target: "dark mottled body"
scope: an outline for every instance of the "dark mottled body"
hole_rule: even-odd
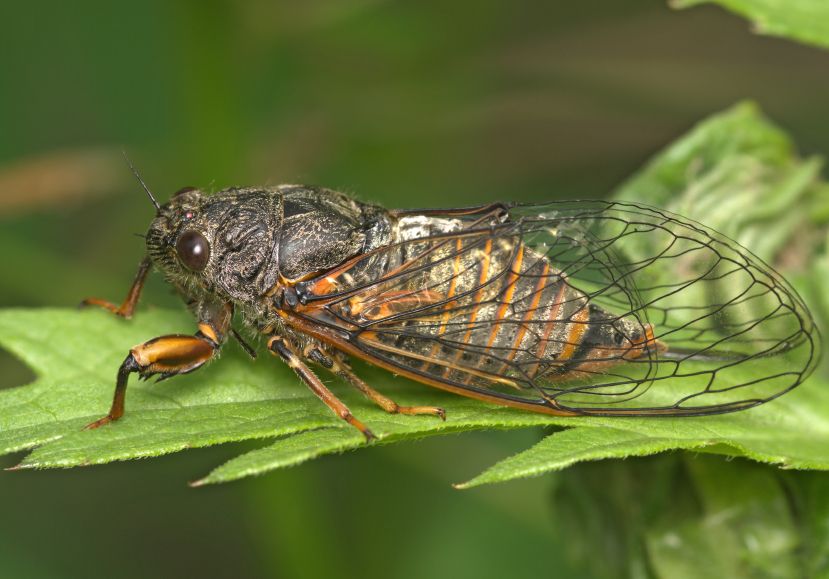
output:
[[[148,255],[171,282],[196,301],[215,300],[232,302],[247,324],[259,330],[281,328],[280,318],[276,311],[283,289],[312,273],[332,268],[350,257],[388,242],[392,238],[391,221],[385,211],[376,207],[358,203],[339,193],[300,186],[285,185],[266,189],[243,188],[232,189],[208,196],[189,190],[176,197],[154,221],[147,236]],[[211,247],[209,262],[203,271],[195,273],[181,267],[176,252],[176,240],[185,229],[195,229],[202,233]]]
[[[317,319],[354,335],[372,330],[370,345],[398,358],[397,350],[424,358],[419,370],[450,383],[473,384],[479,381],[468,369],[509,378],[538,377],[556,381],[598,357],[608,363],[641,355],[645,329],[638,321],[613,315],[589,303],[585,295],[568,284],[553,262],[523,245],[519,229],[510,234],[507,214],[497,206],[482,214],[448,217],[409,214],[397,215],[377,206],[360,203],[335,191],[297,186],[282,186],[269,189],[234,189],[208,197],[189,191],[178,198],[174,212],[157,218],[147,238],[151,258],[171,280],[199,299],[230,300],[249,324],[266,333],[279,332],[306,346],[310,337],[292,330],[287,313],[317,311]],[[183,227],[202,231],[212,248],[209,263],[197,278],[176,269],[173,240]],[[362,287],[372,287],[328,305],[324,315],[315,304],[323,299]],[[494,239],[489,229],[467,237],[454,237],[484,224],[497,226],[507,233]],[[434,320],[417,316],[418,307],[446,302]],[[369,255],[352,266],[320,276],[353,258]],[[405,264],[418,271],[395,276],[377,284]],[[509,352],[505,361],[497,352]],[[394,313],[393,322],[382,321]],[[392,332],[381,331],[392,324]],[[179,232],[169,226],[179,224]]]
[[[270,301],[266,296],[282,278],[293,279],[310,270],[315,271],[333,267],[365,247],[371,234],[369,223],[377,210],[368,206],[361,206],[340,194],[320,195],[316,190],[295,186],[281,186],[268,189],[241,188],[228,190],[212,196],[206,196],[194,190],[186,190],[165,207],[153,223],[147,235],[148,252],[155,265],[173,282],[205,296],[219,296],[243,307],[255,320],[268,316]],[[184,229],[193,229],[202,233],[212,248],[207,267],[196,275],[181,266],[176,255],[175,241]]]
[[[389,412],[444,415],[435,407],[398,407],[351,373],[346,357],[350,354],[433,386],[480,399],[559,415],[698,415],[737,410],[763,403],[797,386],[816,366],[819,336],[801,299],[777,273],[736,243],[699,224],[646,206],[598,201],[531,205],[496,205],[454,210],[390,211],[326,189],[285,185],[269,188],[233,188],[210,195],[186,187],[159,209],[146,237],[148,254],[126,301],[119,307],[101,300],[87,300],[127,317],[131,315],[148,270],[156,266],[180,292],[199,318],[196,336],[162,336],[132,349],[119,370],[112,410],[95,427],[121,417],[128,374],[169,376],[192,371],[211,359],[230,335],[235,312],[249,326],[267,337],[269,350],[284,360],[333,411],[372,437],[302,361],[310,361],[339,374]]]

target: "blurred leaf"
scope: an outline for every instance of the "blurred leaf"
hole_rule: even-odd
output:
[[[197,484],[227,481],[303,462],[317,456],[366,446],[361,436],[327,410],[282,364],[264,359],[252,364],[231,344],[222,360],[199,372],[157,385],[131,385],[125,418],[114,424],[94,431],[79,431],[82,426],[106,413],[112,394],[116,367],[131,345],[165,333],[191,331],[192,323],[182,311],[144,310],[130,323],[97,311],[39,310],[8,310],[0,312],[0,343],[33,368],[39,378],[32,385],[0,392],[0,452],[37,448],[22,461],[20,468],[67,467],[158,455],[193,447],[257,438],[279,438],[270,445],[235,458],[201,480]],[[643,455],[671,449],[696,448],[796,468],[829,469],[829,383],[817,375],[792,393],[765,406],[729,415],[689,418],[558,418],[489,405],[420,386],[378,370],[365,370],[371,383],[403,404],[436,404],[448,410],[446,423],[431,418],[388,415],[343,386],[336,390],[355,413],[379,435],[381,444],[431,435],[475,429],[554,425],[570,429],[553,433],[536,446],[503,461],[462,487],[542,474],[580,461]],[[798,161],[786,136],[762,118],[752,105],[742,105],[704,122],[657,157],[619,191],[618,197],[694,210],[707,205],[711,220],[738,238],[758,228],[776,242],[765,246],[766,257],[771,257],[803,231],[822,227],[798,208],[823,186],[817,180],[818,161]],[[820,293],[829,282],[818,269],[805,282],[811,293]],[[727,213],[722,211],[716,199],[729,193],[738,197]],[[742,183],[749,166],[762,174]],[[777,203],[774,215],[765,214],[765,203]],[[745,187],[736,189],[735,179]]]
[[[671,515],[680,519],[690,509],[694,508],[693,497],[688,491],[687,477],[683,476],[679,455],[673,454],[643,459],[581,464],[555,476],[552,497],[552,515],[559,522],[558,531],[566,547],[566,553],[571,562],[589,568],[592,576],[612,578],[625,577],[646,578],[651,576],[645,544],[642,540],[646,529],[653,519],[670,506]]]
[[[789,506],[785,489],[774,472],[740,463],[702,457],[686,461],[689,477],[699,505],[693,515],[680,518],[667,516],[669,507],[647,533],[646,542],[652,567],[658,577],[672,578],[697,577],[703,569],[708,576],[736,577],[777,577],[784,578],[798,576],[800,540]]]
[[[71,295],[76,302],[78,296],[89,287],[88,279],[96,279],[97,287],[115,288],[114,275],[106,276],[95,270],[80,259],[73,259],[64,255],[56,255],[56,251],[43,243],[20,234],[9,227],[2,227],[6,224],[0,221],[0,247],[11,247],[13,251],[4,256],[4,261],[7,271],[13,271],[15,275],[5,275],[0,278],[0,295],[9,303],[18,305],[25,304],[54,303]],[[49,272],[49,277],[59,283],[43,283],[45,272]]]
[[[788,494],[791,500],[795,519],[801,539],[800,547],[803,553],[804,568],[808,570],[807,575],[829,577],[829,477],[822,473],[790,473],[785,479]]]
[[[829,486],[829,478],[824,474],[773,470],[739,460],[727,461],[711,456],[693,456],[685,454],[632,461],[581,465],[558,476],[554,497],[554,513],[566,531],[569,556],[573,561],[588,565],[597,577],[651,577],[659,579],[687,579],[700,577],[767,578],[816,577],[829,570],[825,542],[829,505],[823,495]]]
[[[806,292],[807,298],[813,306],[814,313],[820,322],[819,327],[824,328],[829,327],[829,295],[823,282],[829,278],[829,234],[824,239],[824,250],[822,254],[818,255],[811,267],[808,276],[808,280],[801,282]]]
[[[114,148],[80,148],[21,159],[0,167],[0,214],[7,215],[43,207],[62,205],[104,195],[122,186],[130,176],[121,154]]]
[[[805,234],[817,230],[818,221],[826,222],[829,202],[825,183],[820,180],[821,159],[814,157],[804,161],[797,157],[792,143],[785,133],[766,119],[753,103],[744,102],[707,119],[654,157],[614,193],[614,199],[647,203],[699,221],[735,240],[765,261],[791,270],[808,262],[817,244],[812,239],[807,246],[794,246],[800,253],[796,263],[778,263],[779,252],[800,238],[810,239]]]
[[[676,8],[685,8],[707,3],[716,3],[751,20],[757,33],[785,37],[822,47],[829,47],[829,4],[823,0],[787,0],[783,2],[776,0],[671,0],[670,4]]]

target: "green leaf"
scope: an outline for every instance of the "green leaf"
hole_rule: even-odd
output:
[[[829,384],[812,379],[806,386],[770,405],[732,415],[676,419],[603,419],[604,428],[577,427],[550,435],[534,447],[498,463],[477,477],[458,486],[463,488],[551,472],[581,461],[646,455],[673,449],[694,449],[708,447],[710,451],[730,455],[742,455],[759,461],[777,464],[789,468],[829,469]]]
[[[823,577],[829,567],[825,538],[829,501],[825,500],[829,478],[825,474],[774,470],[740,460],[726,461],[710,456],[685,453],[634,460],[584,464],[557,475],[552,509],[572,563],[590,568],[592,577],[651,577],[655,579],[688,579],[702,576],[738,578],[765,577]]]
[[[308,460],[327,454],[348,450],[359,446],[365,442],[361,433],[350,429],[327,429],[319,432],[313,431],[281,439],[277,442],[264,448],[249,452],[231,460],[214,470],[207,476],[191,484],[195,486],[230,481],[280,468],[297,465]]]
[[[270,439],[259,449],[245,453],[214,470],[195,484],[224,482],[293,465],[319,456],[367,446],[363,438],[320,403],[283,364],[265,355],[252,362],[234,344],[228,344],[220,360],[195,373],[157,384],[132,381],[128,390],[126,415],[120,421],[93,431],[81,431],[82,426],[104,415],[112,398],[116,369],[130,347],[164,333],[192,333],[194,324],[183,309],[169,311],[149,308],[140,310],[133,321],[125,321],[100,311],[52,310],[0,310],[0,343],[36,371],[35,383],[0,392],[0,453],[33,449],[18,468],[68,467],[155,456],[188,448],[253,439]],[[829,469],[829,379],[819,373],[793,392],[762,407],[727,415],[691,418],[558,418],[491,405],[449,394],[399,378],[380,370],[358,366],[358,372],[376,387],[403,405],[440,405],[448,411],[446,423],[427,416],[388,415],[340,382],[331,387],[380,438],[378,444],[467,430],[555,426],[561,428],[530,449],[508,458],[461,486],[468,487],[546,473],[581,461],[644,455],[672,449],[697,449],[801,469]],[[814,249],[825,236],[825,184],[818,179],[819,159],[799,160],[787,136],[761,116],[754,105],[743,104],[705,121],[660,154],[621,187],[615,197],[665,206],[690,215],[758,248],[762,256],[783,268],[815,263],[810,274],[797,277],[807,297],[813,296],[818,314],[826,311],[825,288],[829,283],[829,260]],[[795,258],[788,251],[795,244]]]
[[[283,363],[265,356],[253,363],[231,345],[221,359],[199,372],[157,384],[133,381],[128,390],[126,415],[118,422],[93,431],[82,431],[83,426],[107,412],[114,387],[115,371],[131,346],[163,333],[187,332],[193,324],[184,311],[144,310],[129,322],[100,311],[22,310],[0,310],[0,344],[29,365],[39,377],[33,384],[0,392],[0,452],[6,453],[38,447],[21,462],[20,468],[68,467],[159,455],[184,449],[256,438],[271,438],[309,431],[310,446],[331,439],[330,429],[340,432],[344,447],[334,446],[328,452],[367,444],[312,395]],[[445,423],[431,416],[406,417],[388,415],[342,385],[334,387],[359,417],[369,424],[382,441],[481,428],[502,428],[548,424],[551,420],[539,414],[521,412],[445,394],[377,371],[369,371],[372,381],[403,404],[425,403],[444,406],[453,415]],[[228,474],[232,464],[213,479],[239,478]],[[270,469],[267,462],[256,473]]]
[[[785,37],[822,47],[829,47],[829,3],[822,0],[671,0],[670,5],[676,8],[685,8],[707,3],[714,3],[743,16],[752,21],[755,31],[762,34]]]
[[[185,330],[189,321],[181,312],[157,310],[143,313],[130,323],[102,313],[65,310],[7,310],[0,313],[0,343],[33,367],[39,379],[31,385],[0,392],[0,450],[7,452],[38,447],[20,463],[21,468],[67,467],[154,456],[189,448],[247,439],[285,436],[271,446],[245,454],[211,473],[201,483],[222,482],[301,462],[319,455],[365,446],[361,436],[336,418],[275,360],[263,359],[252,362],[235,351],[198,373],[169,382],[132,384],[129,391],[127,413],[119,422],[90,432],[79,429],[107,411],[117,365],[128,346],[158,334]],[[374,372],[374,383],[403,403],[439,404],[447,409],[448,420],[387,415],[341,387],[336,389],[359,417],[368,422],[384,443],[442,433],[484,428],[511,428],[552,424],[575,427],[555,434],[527,453],[533,465],[519,455],[497,466],[473,484],[540,474],[580,460],[626,456],[707,445],[726,445],[719,450],[797,468],[829,468],[829,390],[815,381],[770,405],[735,415],[680,419],[571,419],[550,417],[484,404],[399,380],[384,372]]]
[[[803,161],[795,155],[794,145],[782,131],[767,120],[753,103],[744,102],[701,122],[686,135],[658,154],[614,192],[613,199],[647,203],[701,222],[735,240],[765,261],[774,262],[781,251],[807,232],[814,231],[827,220],[824,207],[829,202],[825,183],[820,180],[821,159],[816,156]],[[817,244],[792,248],[798,251],[799,264],[777,263],[784,270],[811,260]]]
[[[717,576],[740,577],[792,577],[797,575],[798,567],[797,557],[800,546],[797,533],[784,488],[773,472],[766,469],[748,468],[738,463],[703,458],[687,461],[688,472],[699,502],[699,511],[680,523],[662,516],[647,533],[646,541],[652,564],[658,577],[691,577],[703,564]]]
[[[461,489],[523,477],[536,476],[550,471],[562,469],[580,461],[633,456],[642,456],[675,449],[700,447],[709,443],[703,439],[687,443],[676,437],[657,437],[634,431],[626,431],[610,427],[600,428],[581,427],[568,429],[547,437],[530,449],[500,462],[490,468],[470,481],[455,486]]]

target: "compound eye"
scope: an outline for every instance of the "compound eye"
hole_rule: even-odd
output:
[[[189,269],[196,272],[203,271],[208,262],[210,255],[210,246],[206,238],[200,233],[194,230],[186,230],[179,238],[176,244],[176,251],[181,262]]]

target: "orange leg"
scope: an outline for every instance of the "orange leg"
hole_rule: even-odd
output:
[[[121,317],[128,319],[132,317],[148,273],[151,267],[151,262],[149,257],[145,257],[141,263],[132,285],[123,303],[119,306],[104,300],[96,298],[89,298],[84,300],[80,306],[89,306],[91,305],[101,307]]]
[[[392,400],[371,387],[359,377],[345,364],[334,360],[331,370],[336,374],[344,378],[367,397],[385,411],[391,414],[418,415],[426,414],[436,416],[445,421],[446,414],[444,408],[429,406],[401,406]]]
[[[359,430],[369,442],[377,437],[360,421],[353,416],[347,406],[336,397],[301,359],[297,353],[285,339],[274,335],[268,342],[268,349],[274,354],[279,356],[293,370],[312,392],[338,416]]]
[[[145,379],[153,375],[159,375],[159,380],[194,371],[211,359],[219,348],[219,344],[200,332],[197,336],[179,335],[169,335],[156,338],[133,348],[118,370],[114,397],[109,413],[102,418],[87,425],[84,429],[94,429],[121,418],[124,413],[125,397],[129,376],[133,372],[138,373],[140,377]]]

